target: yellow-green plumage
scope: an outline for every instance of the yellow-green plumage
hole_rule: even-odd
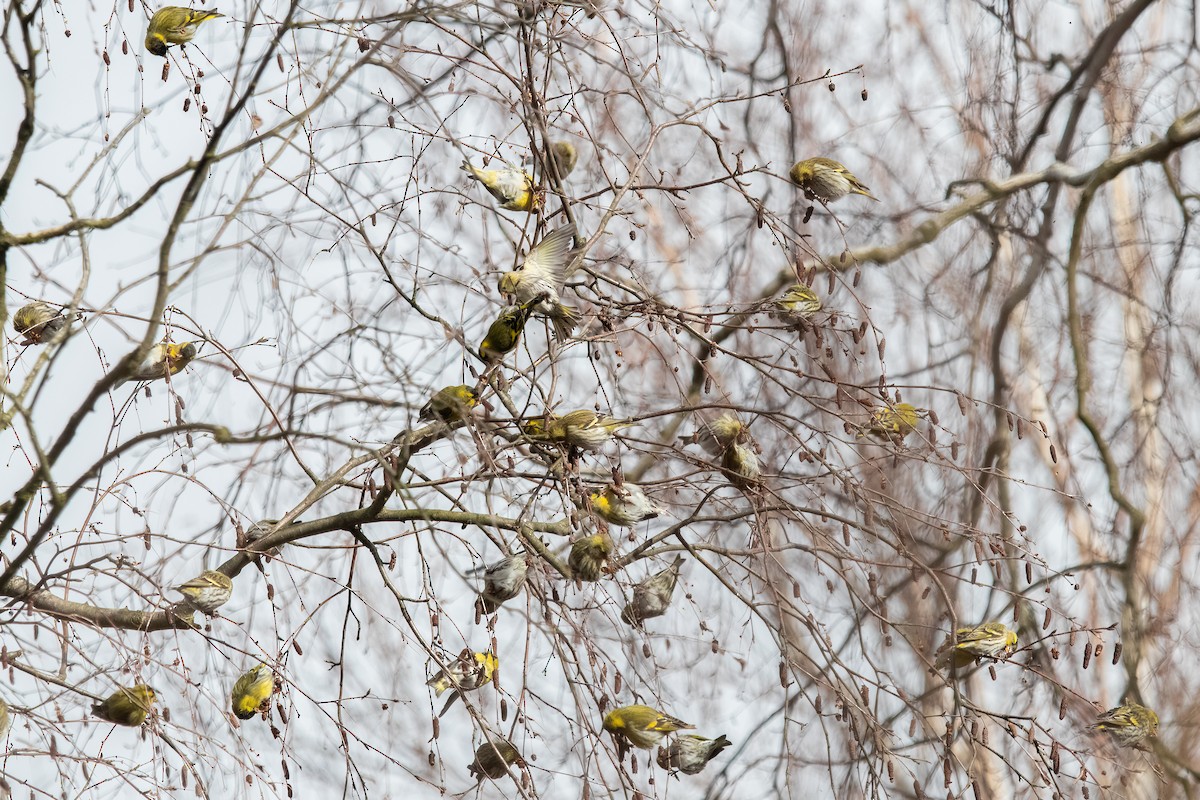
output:
[[[805,190],[806,194],[828,203],[839,200],[850,194],[858,194],[878,201],[866,185],[857,179],[845,166],[831,159],[819,157],[801,161],[795,164],[789,172],[791,179]]]
[[[527,255],[520,268],[503,274],[498,281],[498,289],[502,294],[512,297],[517,304],[533,303],[533,311],[551,320],[557,339],[562,340],[570,337],[580,317],[575,309],[561,302],[561,296],[565,283],[579,266],[578,250],[573,247],[577,227],[569,223],[547,234]]]
[[[778,316],[793,320],[804,320],[820,311],[822,307],[822,301],[813,289],[803,284],[796,284],[789,288],[778,298],[773,302]]]
[[[478,404],[478,396],[472,387],[464,385],[446,386],[436,392],[422,408],[419,413],[419,419],[427,421],[440,420],[446,422],[468,419],[471,410]]]
[[[556,170],[560,180],[567,177],[573,170],[577,162],[577,150],[569,141],[559,140],[551,143],[549,151],[551,163]]]
[[[498,658],[492,652],[475,652],[460,658],[449,664],[447,670],[440,671],[427,681],[427,685],[435,689],[435,697],[450,689],[455,690],[440,713],[439,717],[445,714],[464,691],[474,690],[492,681],[498,666]]]
[[[237,679],[231,691],[231,709],[239,719],[247,720],[253,717],[267,702],[275,691],[275,677],[269,666],[260,663]]]
[[[3,738],[7,732],[11,722],[10,710],[8,704],[4,701],[0,699],[0,738]]]
[[[149,22],[145,43],[146,49],[153,55],[165,57],[169,46],[174,45],[182,45],[192,41],[200,24],[212,19],[223,17],[216,9],[207,10],[168,6],[157,10]]]
[[[103,720],[116,724],[133,727],[140,726],[145,720],[153,704],[157,698],[157,693],[151,686],[139,684],[132,687],[119,689],[103,701],[94,705],[92,709],[92,714]]]
[[[873,410],[871,420],[859,430],[858,437],[870,436],[883,441],[889,441],[899,444],[915,429],[921,416],[925,413],[925,409],[919,409],[908,403],[897,403],[892,406],[883,406]]]
[[[222,573],[214,570],[206,570],[196,577],[182,584],[175,586],[175,590],[184,596],[186,605],[197,611],[211,616],[218,608],[230,599],[233,586],[232,580]]]
[[[599,516],[611,524],[626,527],[634,527],[641,521],[657,517],[662,513],[662,509],[654,505],[639,486],[631,483],[624,483],[619,486],[610,483],[601,490],[590,493],[591,506]]]
[[[659,766],[672,772],[682,772],[686,774],[697,774],[725,748],[732,744],[723,734],[715,739],[709,739],[698,735],[686,734],[678,737],[667,748],[659,747],[656,761]]]
[[[589,410],[583,409],[570,412],[560,417],[552,414],[545,415],[541,418],[529,420],[523,426],[524,432],[531,438],[565,444],[594,452],[599,450],[620,429],[634,425],[634,421],[627,419],[618,419]]]
[[[164,342],[154,345],[144,361],[137,365],[130,376],[125,380],[140,381],[150,381],[176,375],[186,367],[197,355],[197,347],[193,342],[173,343]]]
[[[1146,739],[1156,736],[1159,723],[1158,715],[1151,708],[1135,703],[1127,703],[1099,714],[1090,729],[1105,733],[1121,746],[1140,749]]]
[[[981,658],[1003,659],[1009,657],[1018,647],[1018,634],[1003,623],[992,621],[972,627],[963,627],[956,630],[953,642],[944,646],[938,657],[938,664],[943,665],[953,662],[956,667],[964,667]]]
[[[475,759],[468,767],[470,774],[479,779],[486,777],[497,780],[507,774],[509,765],[524,763],[520,753],[512,743],[505,739],[495,736],[491,741],[486,741],[475,751]]]
[[[535,211],[542,206],[544,191],[534,189],[532,178],[524,171],[511,166],[496,170],[478,169],[465,159],[460,168],[482,184],[495,199],[500,202],[502,209],[526,212]]]
[[[629,743],[638,748],[649,749],[659,743],[666,734],[681,730],[694,729],[695,726],[681,721],[651,707],[638,704],[615,709],[606,715],[603,722],[603,728],[611,734],[625,738]]]
[[[25,337],[21,345],[43,344],[51,339],[68,324],[69,320],[62,310],[51,306],[43,301],[34,301],[21,307],[13,316],[13,328]]]
[[[542,300],[540,296],[532,301],[523,305],[508,307],[502,310],[496,321],[492,323],[480,345],[480,357],[490,363],[501,361],[504,356],[516,349],[525,326],[534,310],[534,306]]]
[[[605,531],[593,535],[580,538],[573,543],[568,557],[568,563],[575,578],[589,582],[599,580],[608,563],[614,549],[613,539]]]

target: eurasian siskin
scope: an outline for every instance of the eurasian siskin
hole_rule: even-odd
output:
[[[501,604],[517,596],[523,588],[527,578],[527,556],[523,553],[509,556],[487,567],[484,574],[484,585],[480,595],[482,599],[482,606],[485,614],[493,614]]]
[[[477,405],[479,398],[474,389],[465,385],[446,386],[436,392],[426,404],[420,409],[419,420],[427,421],[440,420],[444,422],[449,422],[467,419],[470,415],[471,410]]]
[[[193,342],[173,343],[164,342],[154,345],[143,362],[136,366],[126,381],[150,381],[175,375],[184,369],[197,355],[197,347]]]
[[[652,748],[660,742],[665,735],[680,730],[695,729],[694,725],[688,724],[645,705],[631,705],[615,709],[606,715],[603,722],[603,729],[616,736],[622,737],[635,747],[646,749]]]
[[[681,555],[677,555],[673,563],[664,569],[648,577],[634,587],[632,601],[625,606],[621,614],[621,619],[629,625],[640,627],[645,620],[663,615],[669,607],[684,559]]]
[[[600,414],[592,410],[582,409],[569,412],[561,417],[551,414],[526,421],[523,427],[524,433],[535,439],[566,444],[588,451],[597,452],[611,439],[616,431],[637,424],[631,419],[619,419]]]
[[[733,443],[725,452],[722,457],[722,471],[732,484],[738,488],[745,490],[755,489],[761,478],[761,468],[757,455],[751,446],[738,443]]]
[[[544,299],[539,295],[530,302],[520,306],[510,306],[502,310],[497,320],[493,322],[480,345],[480,356],[488,363],[499,362],[509,353],[516,349],[525,326],[536,305]]]
[[[470,774],[480,780],[484,777],[495,779],[502,778],[508,771],[508,767],[515,764],[520,765],[524,764],[521,754],[513,744],[507,740],[496,736],[490,741],[486,741],[475,751],[475,759],[468,767]]]
[[[198,576],[182,584],[175,586],[175,590],[184,596],[186,605],[211,617],[218,608],[229,600],[232,594],[233,582],[227,575],[215,570],[206,570]]]
[[[62,311],[42,301],[34,301],[21,307],[13,316],[13,327],[19,333],[25,335],[21,345],[33,345],[48,342],[54,335],[67,326],[70,320]]]
[[[156,691],[148,685],[139,684],[132,687],[119,689],[103,701],[94,705],[91,714],[111,723],[133,727],[138,727],[144,722],[157,696]]]
[[[233,712],[239,719],[246,720],[250,719],[257,713],[265,708],[276,687],[275,677],[270,667],[260,663],[237,679],[231,691],[231,707]]]
[[[919,409],[908,403],[897,403],[892,406],[877,407],[872,412],[871,420],[859,430],[857,437],[870,436],[879,440],[899,444],[915,429],[920,418],[926,413],[926,409]]]
[[[463,160],[461,168],[482,184],[495,199],[501,203],[501,208],[514,211],[533,212],[542,206],[544,194],[543,190],[534,190],[532,179],[525,171],[509,166],[496,170],[478,169],[467,160]]]
[[[624,527],[634,527],[641,521],[659,516],[663,510],[652,503],[640,487],[631,483],[623,483],[619,486],[610,483],[602,489],[590,493],[591,506],[599,516],[611,524]]]
[[[560,180],[565,179],[573,170],[577,162],[577,150],[570,142],[563,140],[557,140],[550,144],[550,160]]]
[[[498,666],[498,658],[492,652],[476,652],[457,659],[449,664],[447,670],[440,671],[427,681],[427,685],[434,688],[437,697],[449,689],[455,690],[438,716],[444,715],[459,697],[462,691],[474,690],[492,681]]]
[[[796,321],[807,319],[821,310],[822,306],[822,301],[812,288],[804,284],[797,283],[788,289],[773,302],[776,310],[774,316]]]
[[[1140,749],[1146,739],[1157,735],[1159,719],[1156,713],[1148,707],[1135,703],[1127,703],[1099,714],[1094,724],[1088,729],[1100,731],[1108,735],[1120,746]]]
[[[659,766],[672,772],[682,772],[686,774],[697,774],[725,748],[733,745],[723,734],[715,739],[710,739],[696,735],[686,734],[678,737],[668,746],[659,748],[656,760]]]
[[[599,580],[614,550],[614,543],[609,533],[603,532],[579,538],[572,544],[568,558],[568,562],[574,578],[590,582]]]
[[[551,321],[557,338],[562,341],[570,336],[579,320],[579,316],[575,309],[561,302],[560,295],[566,282],[579,266],[578,251],[572,246],[577,230],[572,223],[550,232],[527,255],[520,269],[505,273],[499,278],[498,287],[500,293],[512,297],[517,304],[531,303],[537,296],[542,298],[532,307],[535,313],[548,317]]]
[[[146,49],[153,55],[166,57],[169,45],[182,45],[192,41],[200,24],[212,19],[223,17],[216,9],[208,10],[197,10],[180,7],[168,6],[159,9],[152,17],[149,24],[145,42]]]
[[[755,446],[747,425],[741,422],[737,415],[731,412],[725,412],[718,418],[705,424],[688,436],[680,437],[683,443],[699,443],[707,452],[721,457],[721,470],[734,486],[746,490],[753,490],[761,479],[761,469]]]
[[[830,203],[841,199],[850,194],[858,194],[879,201],[870,192],[869,188],[855,177],[845,166],[831,159],[818,157],[801,161],[795,164],[789,172],[792,181],[801,186],[809,196]]]
[[[1003,623],[992,621],[973,627],[963,627],[956,630],[953,644],[948,643],[941,649],[937,660],[940,665],[946,665],[952,661],[956,667],[965,667],[980,658],[1007,659],[1018,647],[1018,634]]]

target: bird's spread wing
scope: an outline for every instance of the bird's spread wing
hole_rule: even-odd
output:
[[[526,258],[522,268],[526,275],[534,280],[551,282],[556,290],[560,290],[568,277],[567,268],[574,260],[575,251],[571,245],[577,231],[573,223],[561,227],[549,233],[534,247]]]

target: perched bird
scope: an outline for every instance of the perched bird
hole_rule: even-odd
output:
[[[525,326],[535,307],[543,299],[540,295],[531,301],[522,305],[510,306],[502,310],[498,318],[492,323],[480,345],[480,355],[483,360],[489,363],[499,362],[509,353],[516,349]]]
[[[420,410],[418,419],[426,421],[440,420],[444,422],[468,419],[471,410],[478,404],[479,396],[471,387],[464,385],[446,386],[437,391],[425,405]]]
[[[592,410],[582,409],[570,412],[560,417],[552,414],[548,414],[526,421],[523,427],[524,432],[531,438],[570,445],[587,451],[598,452],[617,430],[637,424],[631,419],[619,419],[600,414]]]
[[[726,412],[716,419],[705,424],[690,435],[680,438],[685,443],[699,443],[706,451],[721,458],[721,470],[734,486],[745,490],[753,490],[761,479],[761,468],[754,443],[747,426],[733,412]]]
[[[543,206],[544,190],[534,189],[532,178],[523,170],[509,166],[496,170],[478,169],[467,160],[463,160],[461,168],[482,184],[495,199],[501,203],[501,208],[514,211],[532,212]]]
[[[197,355],[197,347],[193,342],[173,343],[162,342],[153,346],[144,361],[137,365],[126,381],[150,381],[175,375],[182,371]]]
[[[664,569],[648,577],[634,587],[632,601],[625,606],[621,614],[621,619],[629,625],[640,627],[645,620],[663,615],[669,607],[684,559],[681,555],[677,555],[673,563]]]
[[[517,304],[530,303],[537,297],[542,297],[533,307],[534,312],[550,319],[557,339],[562,340],[570,337],[580,317],[575,309],[561,302],[560,295],[566,282],[579,266],[578,251],[572,246],[577,231],[573,223],[556,229],[545,236],[527,255],[520,269],[504,273],[499,279],[498,288],[501,293],[512,297]]]
[[[13,316],[13,328],[25,337],[21,344],[26,345],[42,344],[50,340],[72,320],[60,310],[42,301],[34,301],[21,307]],[[76,319],[82,316],[77,314]]]
[[[3,738],[7,732],[11,722],[9,707],[6,702],[0,699],[0,738]]]
[[[182,584],[175,586],[173,589],[184,596],[186,605],[195,610],[211,616],[218,608],[229,600],[232,593],[233,583],[230,577],[218,571],[206,570],[198,576]]]
[[[1156,736],[1159,722],[1158,716],[1151,708],[1135,703],[1129,703],[1106,711],[1098,715],[1094,724],[1088,729],[1100,731],[1109,735],[1121,746],[1141,749],[1142,744],[1147,738]]]
[[[791,179],[805,190],[806,194],[828,203],[836,201],[850,194],[858,194],[879,201],[870,192],[869,188],[855,177],[845,166],[831,159],[818,157],[801,161],[795,164],[789,172]]]
[[[426,682],[435,689],[435,696],[439,696],[449,689],[455,690],[441,711],[439,717],[445,714],[459,697],[462,691],[474,690],[492,681],[498,666],[498,658],[490,652],[476,652],[461,657],[448,665],[447,670],[440,671]]]
[[[139,684],[132,687],[119,689],[105,700],[92,706],[92,714],[111,723],[133,727],[138,727],[144,722],[153,704],[157,698],[157,693],[151,686]]]
[[[623,483],[619,486],[610,483],[602,489],[589,493],[592,507],[600,517],[611,524],[624,527],[634,527],[641,521],[659,516],[663,510],[652,503],[640,487],[631,483]]]
[[[622,737],[635,747],[649,749],[658,744],[665,735],[680,730],[695,729],[694,725],[688,724],[645,705],[631,705],[615,709],[606,715],[603,722],[603,729],[614,735]]]
[[[480,594],[484,613],[493,614],[501,604],[516,597],[524,586],[527,578],[527,565],[526,554],[522,553],[509,556],[487,567],[484,574],[484,585]]]
[[[870,436],[879,440],[900,443],[916,428],[919,419],[926,413],[926,409],[919,409],[908,403],[898,403],[892,406],[881,406],[873,410],[870,422],[860,428],[856,438]]]
[[[224,17],[215,10],[196,10],[182,7],[166,6],[155,12],[150,21],[144,46],[151,54],[162,57],[166,57],[168,46],[173,45],[182,45],[192,41],[200,24],[212,19]]]
[[[255,714],[266,706],[276,687],[275,677],[271,669],[265,664],[260,663],[237,679],[231,693],[231,707],[233,712],[239,719],[246,720],[251,719]]]
[[[682,772],[686,774],[697,774],[725,748],[733,745],[723,734],[715,739],[710,739],[696,735],[686,734],[678,737],[667,747],[659,747],[656,761],[659,766],[672,772]]]
[[[797,283],[788,289],[773,302],[776,310],[773,316],[799,321],[806,319],[821,310],[822,302],[820,298],[811,287],[801,283]]]
[[[591,582],[599,580],[609,561],[614,549],[614,543],[608,532],[602,532],[580,538],[572,544],[568,558],[568,564],[575,578]]]
[[[974,627],[963,627],[956,630],[953,643],[947,642],[940,650],[937,661],[941,666],[953,662],[956,667],[964,667],[980,658],[1007,659],[1018,647],[1018,637],[1016,632],[1000,622],[987,622]]]
[[[509,766],[515,764],[523,766],[524,761],[516,747],[506,739],[496,737],[490,741],[486,741],[475,751],[475,759],[468,767],[470,774],[480,780],[484,777],[498,779],[507,774]]]
[[[566,178],[573,170],[577,162],[577,150],[570,142],[563,140],[558,140],[551,143],[549,148],[550,160],[558,174],[560,180]]]

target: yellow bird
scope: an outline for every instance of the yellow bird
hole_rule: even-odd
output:
[[[175,586],[174,590],[183,595],[187,606],[210,616],[231,597],[233,585],[232,580],[226,575],[216,570],[206,570],[196,577],[182,584]]]
[[[574,577],[583,581],[593,582],[599,580],[605,569],[614,550],[614,542],[607,532],[603,532],[579,538],[572,544],[568,559],[568,564]]]
[[[560,296],[566,282],[579,267],[579,250],[572,247],[577,229],[572,223],[550,232],[529,252],[520,269],[508,272],[499,277],[498,290],[519,304],[532,303],[535,297],[542,297],[533,306],[534,312],[551,319],[557,339],[563,340],[570,336],[578,322],[579,316],[575,309],[561,302]]]
[[[446,386],[436,392],[422,408],[419,413],[419,419],[425,421],[440,420],[444,422],[450,422],[458,420],[466,420],[470,415],[471,410],[477,405],[479,397],[472,387],[464,385]]]
[[[886,406],[875,408],[872,412],[871,420],[858,431],[857,438],[868,436],[881,440],[899,444],[915,429],[920,418],[926,414],[928,410],[917,408],[908,403],[897,403],[890,407]]]
[[[696,735],[688,734],[680,736],[666,748],[659,748],[656,760],[659,766],[672,772],[682,772],[686,774],[697,774],[725,748],[731,746],[732,742],[723,734],[715,739],[710,739]]]
[[[531,212],[541,207],[544,199],[544,191],[540,189],[535,190],[531,177],[525,171],[509,166],[496,170],[480,169],[473,166],[468,160],[464,160],[460,168],[482,184],[495,199],[500,202],[501,208],[514,211]]]
[[[524,766],[524,761],[516,747],[508,740],[495,736],[491,741],[486,741],[475,751],[475,759],[468,767],[469,773],[481,781],[484,776],[495,780],[503,777],[508,771],[508,767],[515,764],[520,766]]]
[[[518,306],[510,306],[502,310],[498,318],[493,322],[480,345],[480,357],[489,364],[501,361],[506,355],[516,349],[525,326],[536,305],[543,300],[540,295],[531,302]]]
[[[153,346],[145,360],[136,366],[126,381],[150,381],[178,374],[196,357],[198,350],[193,342],[173,343],[162,342]]]
[[[548,414],[526,421],[523,426],[524,433],[534,439],[566,444],[588,451],[597,452],[610,440],[616,431],[638,424],[632,420],[615,418],[585,409],[570,412],[560,417],[552,414]]]
[[[237,679],[231,691],[231,707],[233,712],[239,719],[248,720],[261,710],[266,710],[267,705],[276,688],[275,676],[270,668],[265,664],[260,663]]]
[[[103,720],[120,725],[135,727],[142,725],[157,697],[156,691],[148,685],[139,684],[132,687],[119,689],[103,701],[94,705],[92,709],[92,714]]]
[[[193,40],[199,26],[206,21],[225,16],[214,10],[198,10],[180,7],[168,6],[159,9],[151,18],[148,28],[145,43],[146,48],[151,54],[165,58],[169,46],[185,44]]]
[[[550,155],[550,162],[556,170],[560,180],[565,179],[573,170],[577,162],[577,150],[570,142],[563,140],[551,142],[549,151]]]
[[[427,685],[434,688],[435,696],[439,696],[449,689],[455,690],[438,716],[444,715],[459,697],[462,692],[476,689],[491,682],[498,667],[498,658],[491,651],[473,653],[461,657],[449,664],[447,670],[440,671],[427,681]]]
[[[1098,715],[1096,721],[1089,729],[1103,732],[1113,738],[1120,746],[1140,749],[1147,738],[1156,736],[1159,723],[1158,715],[1151,708],[1135,703],[1129,703],[1106,711]]]
[[[62,309],[56,308],[42,301],[34,301],[21,307],[13,316],[13,328],[25,337],[21,344],[26,345],[44,344],[50,340],[71,321]],[[76,315],[76,320],[83,315]]]
[[[984,623],[977,626],[958,628],[955,632],[954,641],[943,646],[937,658],[938,665],[945,665],[953,662],[956,667],[965,667],[980,658],[1006,659],[1018,648],[1018,634],[1003,623],[993,621]]]
[[[639,522],[659,516],[664,511],[652,503],[640,487],[631,483],[623,483],[619,486],[610,483],[602,489],[591,492],[589,496],[594,510],[603,519],[611,524],[623,527],[635,527]]]
[[[792,167],[789,173],[792,180],[803,188],[807,195],[828,203],[839,200],[850,194],[857,194],[878,201],[866,185],[857,179],[845,166],[831,159],[818,157],[800,161]]]
[[[603,722],[603,729],[616,736],[622,737],[635,747],[649,749],[658,744],[666,734],[672,733],[680,730],[695,729],[695,726],[681,721],[651,707],[643,705],[630,705],[613,710],[606,715]]]
[[[754,490],[761,478],[761,468],[753,439],[750,434],[748,425],[740,421],[737,415],[731,412],[725,412],[718,418],[703,425],[690,435],[680,438],[685,443],[698,443],[708,452],[721,458],[721,471],[735,487],[745,490]]]
[[[797,321],[809,318],[821,310],[823,302],[811,287],[798,283],[788,289],[774,301],[776,312],[772,315]]]

